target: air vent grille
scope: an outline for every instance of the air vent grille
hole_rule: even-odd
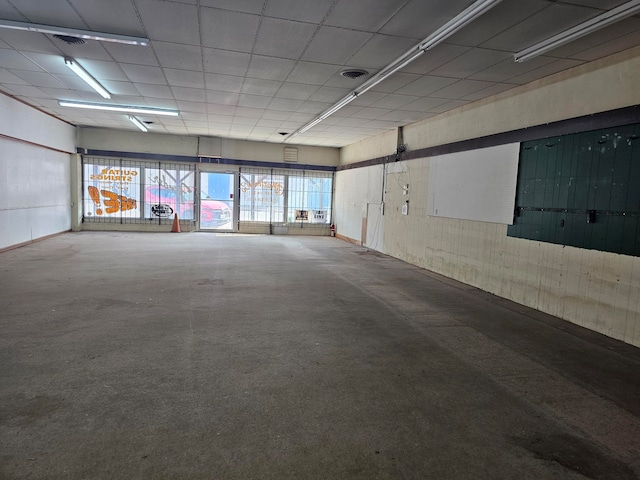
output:
[[[58,39],[68,44],[75,45],[84,44],[85,40],[81,38],[72,36],[55,34],[53,36]]]
[[[345,70],[340,73],[341,76],[351,79],[356,79],[364,77],[370,75],[368,74],[370,73],[365,70],[357,69],[353,69],[349,70]]]
[[[298,149],[293,147],[285,147],[284,150],[284,161],[288,163],[294,163],[298,162]]]

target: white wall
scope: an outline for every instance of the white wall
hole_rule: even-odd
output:
[[[0,94],[0,188],[0,249],[29,242],[49,235],[69,230],[71,226],[71,205],[70,154],[75,150],[75,128],[7,96]]]
[[[382,244],[370,247],[408,262],[559,317],[636,346],[640,346],[640,258],[508,237],[506,224],[432,216],[429,211],[434,179],[435,158],[425,158],[337,172],[336,201],[338,210],[337,233],[355,241],[360,241],[364,202],[376,197],[385,181],[385,207],[381,222]],[[640,47],[589,65],[574,69],[404,128],[404,140],[412,150],[633,105],[640,104]],[[390,135],[343,148],[342,164],[365,160],[373,148],[385,144],[392,148]],[[402,205],[406,199],[410,202],[409,215],[402,215]],[[505,194],[504,203],[513,203],[512,195]],[[409,195],[403,195],[403,185],[409,183]]]

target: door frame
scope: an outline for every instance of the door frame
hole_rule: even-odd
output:
[[[238,231],[239,208],[239,169],[235,166],[231,166],[205,165],[201,164],[197,170],[198,174],[196,180],[197,189],[196,202],[197,202],[196,209],[197,213],[196,226],[197,231],[207,232],[228,233],[233,233]],[[202,175],[210,173],[215,174],[227,174],[232,175],[233,181],[233,189],[232,227],[229,229],[204,228],[200,225],[201,209]]]

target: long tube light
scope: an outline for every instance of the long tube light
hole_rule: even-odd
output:
[[[110,93],[93,77],[72,58],[66,57],[64,60],[67,67],[68,67],[77,75],[105,99],[110,99],[111,97]]]
[[[15,21],[0,19],[0,28],[29,31],[48,34],[69,36],[92,40],[127,44],[131,45],[148,46],[150,42],[148,38],[121,35],[62,27],[47,25]]]
[[[133,106],[113,104],[103,104],[73,101],[59,100],[58,102],[59,106],[106,111],[130,113],[136,113],[156,115],[175,116],[179,116],[179,111],[140,106]]]
[[[369,80],[361,85],[355,92],[356,97],[364,93],[380,83],[385,79],[391,75],[402,69],[412,62],[424,53],[424,50],[417,50],[414,54],[396,65],[392,64],[390,69],[386,68],[384,69]]]
[[[427,50],[432,48],[457,32],[471,22],[502,1],[503,0],[478,0],[451,20],[437,30],[418,45],[421,50]]]
[[[565,31],[527,48],[515,54],[514,58],[516,62],[523,62],[563,45],[634,14],[640,12],[640,0],[632,0],[593,18]]]
[[[349,94],[313,120],[309,122],[288,136],[285,141],[289,141],[298,135],[305,132],[381,82],[390,76],[408,65],[424,53],[446,39],[502,1],[503,0],[478,0],[473,4],[437,30],[431,35],[386,66],[370,79],[365,82]]]
[[[139,120],[134,116],[130,115],[128,115],[128,119],[136,126],[141,130],[144,132],[148,132],[148,128]]]

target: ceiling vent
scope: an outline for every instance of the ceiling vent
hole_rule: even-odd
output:
[[[345,70],[340,73],[341,76],[351,79],[358,79],[369,75],[369,72],[365,70],[359,69],[352,69],[348,70]]]
[[[55,34],[53,36],[58,39],[68,44],[75,45],[84,44],[85,40],[81,38],[72,36]]]
[[[284,150],[284,161],[288,163],[294,163],[298,162],[298,149],[294,147],[285,147]]]

